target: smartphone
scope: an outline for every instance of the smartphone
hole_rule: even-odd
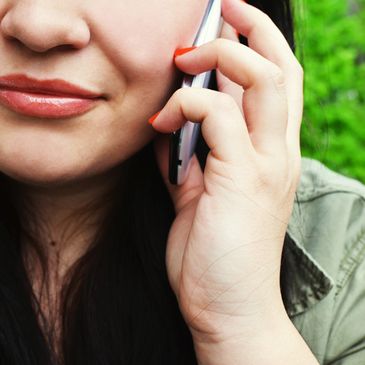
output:
[[[195,123],[187,121],[182,128],[171,133],[169,147],[169,180],[171,184],[179,185],[183,184],[189,174],[190,166],[190,162],[195,150],[200,131],[200,123]],[[198,46],[216,39],[219,35],[223,24],[223,20],[221,14],[221,0],[208,0],[208,4],[204,15],[192,46]],[[197,75],[184,75],[181,88],[189,87],[208,88],[212,72],[211,70]]]

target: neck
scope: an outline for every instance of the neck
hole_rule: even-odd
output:
[[[35,241],[45,255],[50,270],[58,270],[57,274],[62,276],[67,270],[87,249],[98,231],[105,216],[112,203],[112,191],[120,180],[120,169],[114,169],[105,174],[59,186],[32,186],[19,183],[16,188],[16,205],[23,232],[21,237],[23,253],[29,262],[33,262],[30,241]]]
[[[82,256],[93,241],[113,201],[115,188],[124,188],[120,186],[125,180],[121,175],[121,168],[115,168],[102,175],[57,186],[42,186],[26,185],[18,182],[12,185],[11,196],[17,211],[22,229],[20,235],[21,253],[29,281],[41,312],[38,312],[39,322],[44,331],[52,336],[52,345],[58,352],[61,329],[62,303],[62,290],[67,283],[71,266]],[[42,256],[38,255],[39,251],[32,248],[39,248]]]

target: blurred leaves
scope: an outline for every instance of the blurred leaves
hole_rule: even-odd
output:
[[[305,70],[305,100],[301,139],[302,147],[302,155],[317,159],[325,163],[329,167],[341,173],[365,182],[365,27],[365,0],[295,0],[297,55]]]

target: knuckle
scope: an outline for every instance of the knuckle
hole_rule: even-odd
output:
[[[216,96],[213,101],[214,104],[219,106],[220,109],[229,111],[230,110],[234,109],[237,105],[232,96],[229,95],[224,93],[217,93]]]
[[[267,24],[272,24],[273,22],[271,18],[264,12],[258,9],[256,10],[257,14],[257,21],[259,25],[260,23],[264,25]]]
[[[222,61],[222,56],[227,48],[229,40],[221,38],[218,38],[213,41],[212,41],[214,46],[214,50],[216,54],[216,58],[215,63],[216,61],[215,68],[219,68],[219,65]]]
[[[227,40],[222,38],[218,38],[214,40],[213,43],[217,51],[218,51],[225,47],[227,42]]]
[[[196,91],[189,88],[178,88],[173,94],[171,98],[172,103],[175,104],[181,105],[181,107],[187,106],[190,102],[189,100],[193,98],[194,97],[189,94]]]
[[[272,63],[268,63],[257,69],[257,74],[256,76],[260,83],[265,87],[269,86],[275,88],[279,94],[285,94],[286,90],[286,82],[285,75],[280,67]]]
[[[269,30],[275,28],[277,28],[277,26],[271,17],[267,14],[263,12],[261,12],[261,15],[260,22],[265,29]]]
[[[268,69],[267,71],[268,79],[273,82],[275,86],[280,88],[284,86],[285,84],[285,78],[284,73],[279,67],[275,65],[271,65]]]
[[[182,88],[177,89],[174,93],[173,96],[174,100],[175,99],[181,100],[185,95],[185,90]]]
[[[257,170],[256,178],[259,183],[258,186],[262,189],[269,190],[267,191],[275,190],[279,187],[282,186],[283,182],[289,180],[286,178],[288,170],[288,165],[286,160],[284,156],[280,158],[276,155],[275,160],[276,161],[269,159],[266,161],[257,164]]]
[[[185,115],[184,111],[189,109],[190,106],[192,101],[197,96],[191,94],[196,92],[197,91],[189,88],[180,88],[175,91],[169,101],[169,105],[173,105],[173,108],[177,108],[181,111],[183,115]]]
[[[271,62],[267,61],[262,63],[256,67],[255,72],[255,77],[263,83],[270,83],[274,81],[274,82],[279,84],[284,83],[285,80],[284,73],[279,66]]]

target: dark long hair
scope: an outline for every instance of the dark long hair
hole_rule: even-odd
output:
[[[156,164],[151,141],[123,165],[127,178],[123,182],[123,188],[115,188],[112,193],[112,205],[95,239],[87,251],[73,266],[68,275],[69,281],[62,291],[62,352],[64,365],[164,365],[190,365],[197,364],[190,333],[182,317],[174,294],[168,283],[165,260],[166,241],[169,229],[174,218],[173,206]],[[51,344],[52,328],[47,332],[41,329],[37,316],[42,314],[32,289],[21,254],[20,233],[23,229],[12,198],[12,188],[15,182],[0,172],[1,213],[0,240],[0,365],[45,365],[56,364],[54,349]],[[269,14],[284,34],[290,44],[294,48],[292,17],[289,0],[256,0],[250,2]],[[202,137],[198,142],[197,155],[203,168],[209,151]]]

